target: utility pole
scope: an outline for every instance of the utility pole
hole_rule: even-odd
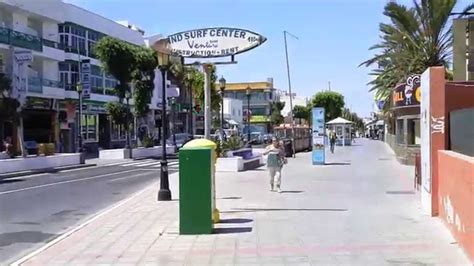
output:
[[[332,82],[328,81],[328,90],[331,91],[331,83]]]
[[[295,156],[294,135],[294,126],[293,109],[292,96],[291,85],[290,70],[288,53],[287,44],[287,37],[285,36],[289,35],[295,39],[299,40],[299,38],[285,30],[284,32],[283,30],[284,36],[285,51],[286,59],[287,72],[288,82],[288,87],[290,99],[289,98],[290,106],[290,113],[289,111],[291,127],[292,134],[291,138],[292,148],[292,153],[294,158]]]

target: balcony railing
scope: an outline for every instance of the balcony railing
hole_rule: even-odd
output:
[[[64,48],[63,44],[62,44],[58,42],[50,41],[52,40],[43,39],[42,42],[43,40],[43,45],[49,47],[58,49],[63,50],[64,50]]]
[[[43,91],[43,87],[63,88],[62,84],[61,82],[43,78],[39,77],[29,77],[28,80],[28,90],[29,92],[38,93],[42,93]]]
[[[41,78],[37,77],[29,77],[28,80],[28,92],[41,93],[43,92],[42,83],[42,82]]]
[[[42,52],[43,48],[43,45],[46,46],[62,50],[65,48],[59,43],[53,41],[40,38],[40,37],[25,33],[6,28],[0,26],[0,43],[4,43],[10,45]]]

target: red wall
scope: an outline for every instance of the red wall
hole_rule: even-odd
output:
[[[474,157],[467,156],[462,154],[451,151],[446,151],[440,150],[438,152],[439,202],[438,206],[439,216],[445,223],[454,237],[470,258],[474,264]]]

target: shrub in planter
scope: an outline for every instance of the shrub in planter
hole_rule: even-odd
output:
[[[143,138],[142,143],[143,147],[147,148],[154,147],[154,143],[155,143],[153,136],[147,135],[146,134]]]

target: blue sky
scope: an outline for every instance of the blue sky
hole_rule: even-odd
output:
[[[369,69],[357,66],[364,60],[370,58],[374,53],[367,49],[378,41],[378,24],[385,19],[382,13],[386,0],[205,0],[200,1],[186,0],[164,1],[158,0],[68,0],[72,3],[114,20],[127,20],[145,30],[146,35],[160,33],[167,35],[181,31],[204,27],[221,26],[244,28],[264,35],[269,40],[260,47],[236,57],[238,64],[219,66],[218,73],[231,82],[263,81],[273,76],[276,89],[288,90],[283,37],[283,29],[299,37],[299,40],[288,38],[292,91],[300,95],[309,97],[317,92],[327,88],[330,80],[332,89],[345,95],[346,105],[361,115],[366,116],[371,112],[373,104],[373,96],[368,93]],[[459,10],[469,1],[459,1]],[[412,1],[399,1],[407,4]]]

